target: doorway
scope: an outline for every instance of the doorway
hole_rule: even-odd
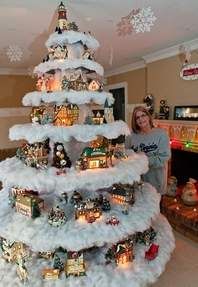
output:
[[[113,96],[115,100],[113,106],[113,111],[114,119],[117,120],[127,121],[127,109],[126,109],[128,101],[127,88],[127,83],[125,82],[121,83],[120,83],[112,85],[106,86],[106,91],[110,92]],[[112,144],[120,143],[124,142],[126,137],[121,135],[116,139],[112,141],[114,143]]]

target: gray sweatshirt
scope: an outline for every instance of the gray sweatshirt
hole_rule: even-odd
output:
[[[164,194],[166,190],[167,176],[167,162],[171,155],[170,148],[169,139],[167,133],[163,129],[159,128],[153,128],[150,133],[146,134],[140,133],[137,134],[132,132],[131,135],[126,138],[126,148],[132,149],[136,152],[144,152],[148,156],[149,164],[149,171],[145,174],[142,177],[144,181],[148,182],[154,186],[160,194]]]

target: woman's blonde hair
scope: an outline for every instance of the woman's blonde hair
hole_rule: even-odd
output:
[[[153,120],[153,119],[149,111],[145,107],[141,106],[136,106],[138,107],[135,107],[133,111],[131,123],[131,127],[134,133],[138,133],[140,132],[140,128],[137,124],[136,118],[136,114],[139,110],[140,111],[144,113],[149,117],[149,121],[151,128],[154,127]]]

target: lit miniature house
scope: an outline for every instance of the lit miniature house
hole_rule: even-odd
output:
[[[97,206],[95,201],[90,200],[85,202],[79,202],[81,203],[77,204],[75,212],[75,219],[84,218],[90,223],[94,221],[101,216],[102,212],[100,207]]]
[[[128,262],[132,262],[133,260],[133,245],[128,242],[124,242],[116,245],[115,257],[115,261],[117,265],[122,264],[124,264]]]
[[[96,148],[86,147],[83,151],[80,158],[80,168],[83,169],[89,169],[102,168],[106,168],[108,167],[107,162],[107,153],[105,148],[104,147]]]
[[[65,271],[66,277],[71,276],[69,275],[80,276],[85,275],[85,265],[84,260],[83,253],[79,252],[68,252],[67,254],[67,258],[65,266]]]
[[[28,253],[27,249],[24,244],[20,242],[16,242],[14,241],[12,242],[3,238],[1,242],[2,254],[2,256],[6,261],[11,262],[16,262],[18,254],[19,255],[23,256],[21,257],[26,257]]]
[[[41,210],[44,209],[44,200],[36,196],[28,194],[24,194],[20,195],[17,195],[16,198],[15,203],[15,207],[16,211],[22,214],[32,218],[36,218],[36,217],[40,216]]]
[[[117,202],[122,204],[127,203],[131,204],[132,205],[135,201],[135,195],[133,186],[129,184],[114,184],[110,192],[113,199]]]
[[[60,274],[60,270],[58,269],[48,268],[46,268],[42,270],[42,277],[45,279],[52,280],[50,279],[54,280],[58,279]]]
[[[57,126],[70,126],[74,124],[78,119],[79,115],[79,109],[77,105],[69,104],[67,105],[55,106],[54,111],[54,125]]]
[[[34,123],[41,123],[41,119],[43,116],[45,109],[45,107],[33,107],[32,110],[31,115],[30,113],[31,121]]]
[[[66,10],[65,6],[62,1],[61,2],[58,7],[58,28],[60,28],[62,32],[62,30],[67,30],[68,26],[67,14],[67,10]]]
[[[127,262],[132,262],[134,257],[133,252],[133,241],[131,240],[125,240],[114,245],[109,249],[108,250],[105,256],[106,260],[111,262],[113,260],[115,261],[117,265],[122,264],[129,263]]]
[[[101,89],[101,85],[99,81],[95,80],[93,80],[89,83],[88,88],[88,90],[93,91],[97,91]]]
[[[12,207],[15,207],[16,201],[16,199],[18,196],[27,195],[27,194],[37,196],[38,194],[38,192],[31,190],[27,190],[22,188],[16,187],[12,187],[9,191],[9,201]]]
[[[32,123],[47,124],[51,122],[52,122],[52,118],[50,114],[50,110],[45,107],[33,107],[32,110],[31,115],[30,115]]]
[[[100,125],[104,123],[104,110],[92,110],[92,123],[96,125]]]
[[[59,60],[61,59],[65,59],[67,56],[67,50],[66,46],[57,45],[57,46],[53,48],[53,52],[51,48],[51,56],[55,61],[55,59],[59,59]]]
[[[21,160],[28,166],[39,168],[42,167],[46,167],[48,163],[49,143],[48,139],[44,142],[40,142],[31,144],[27,143],[17,150],[17,157]]]

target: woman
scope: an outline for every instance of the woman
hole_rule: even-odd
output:
[[[134,109],[132,116],[132,131],[130,136],[126,140],[126,147],[132,149],[136,152],[143,152],[147,155],[149,163],[149,169],[147,173],[142,176],[144,181],[148,182],[153,185],[160,194],[164,194],[166,192],[167,170],[167,162],[171,155],[170,150],[169,139],[167,133],[163,129],[154,127],[152,118],[148,110],[141,106],[139,106]]]

